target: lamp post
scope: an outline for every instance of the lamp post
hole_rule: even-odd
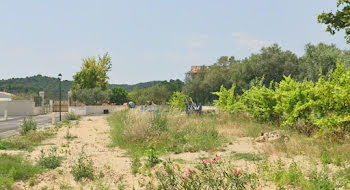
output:
[[[61,84],[62,74],[60,73],[58,74],[59,86],[59,121],[61,121]]]

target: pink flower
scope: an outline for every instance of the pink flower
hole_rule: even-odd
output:
[[[155,171],[155,168],[153,167],[150,169],[153,171]]]
[[[236,177],[238,174],[236,169],[234,169],[233,172],[233,173]]]

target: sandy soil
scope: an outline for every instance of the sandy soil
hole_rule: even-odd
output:
[[[131,159],[125,156],[125,151],[121,150],[118,148],[110,148],[109,126],[104,116],[95,116],[91,117],[84,117],[79,123],[74,125],[70,128],[64,127],[58,130],[56,137],[55,137],[44,142],[42,146],[37,147],[34,151],[28,154],[28,158],[34,161],[37,161],[41,153],[42,149],[46,151],[57,146],[59,154],[65,157],[62,166],[53,170],[46,172],[36,177],[37,184],[31,188],[27,182],[19,182],[14,185],[18,189],[69,189],[70,187],[74,189],[89,189],[95,186],[98,181],[99,180],[82,182],[77,183],[74,179],[71,173],[71,166],[76,163],[83,148],[86,153],[93,161],[95,169],[95,175],[98,176],[101,172],[105,175],[102,180],[104,185],[110,186],[110,189],[117,189],[118,184],[127,184],[129,188],[139,188],[138,183],[141,177],[136,178],[131,173],[130,167],[131,163]],[[65,138],[68,129],[71,135],[77,137],[69,141]]]

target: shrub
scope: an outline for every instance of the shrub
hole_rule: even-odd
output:
[[[72,167],[71,173],[76,181],[80,181],[82,178],[86,178],[92,180],[94,177],[93,161],[88,157],[84,151],[83,149],[78,159],[78,162],[74,165]]]
[[[224,189],[228,189],[241,190],[249,188],[250,189],[256,189],[259,185],[256,175],[249,174],[237,169],[230,163],[221,162],[221,159],[219,158],[207,159],[201,162],[201,164],[196,165],[195,168],[188,168],[183,172],[181,167],[169,161],[163,163],[163,166],[155,171],[155,175],[158,185],[158,189]]]
[[[174,109],[178,109],[182,111],[185,111],[186,107],[186,95],[180,92],[174,92],[170,98],[169,102],[168,103],[170,108]]]
[[[86,105],[100,105],[109,101],[110,94],[110,90],[104,90],[100,88],[85,88],[87,89],[83,89],[73,90],[73,98],[76,102],[77,101],[84,103]]]
[[[43,149],[42,151],[41,149],[41,154],[39,158],[39,165],[40,165],[46,168],[50,169],[54,169],[60,166],[62,161],[63,157],[58,156],[57,152],[57,148],[56,147],[52,147],[54,148],[50,149],[48,154],[47,156]]]
[[[22,121],[24,122],[20,125],[20,133],[21,135],[25,135],[30,131],[36,131],[37,127],[37,125],[36,121],[32,118],[26,118]]]
[[[335,137],[334,139],[344,138],[345,134],[350,132],[349,124],[350,120],[350,93],[350,68],[346,68],[342,63],[338,62],[337,67],[334,71],[329,72],[328,76],[321,76],[315,84],[307,81],[297,82],[289,77],[285,77],[279,84],[275,83],[271,83],[269,87],[263,86],[262,79],[251,86],[251,88],[243,92],[241,96],[234,98],[234,86],[229,91],[222,87],[219,92],[213,93],[219,96],[219,100],[215,102],[218,107],[231,112],[245,111],[249,113],[255,118],[260,120],[276,122],[284,127],[292,127],[305,134],[310,135],[315,135],[315,137]]]
[[[64,119],[70,121],[73,120],[78,120],[82,117],[79,115],[77,115],[73,113],[67,113],[64,118],[66,118]]]
[[[117,87],[113,87],[111,91],[112,92],[110,98],[110,103],[114,103],[118,105],[122,105],[124,103],[128,102],[129,98],[128,99],[128,94],[123,88]]]

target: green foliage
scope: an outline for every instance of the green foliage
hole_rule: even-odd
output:
[[[307,190],[333,190],[337,189],[336,186],[336,185],[328,176],[327,172],[324,172],[318,173],[314,171],[309,178],[309,180],[306,184],[304,189]]]
[[[173,109],[179,109],[181,111],[185,111],[186,107],[186,95],[180,92],[174,92],[170,98],[169,102],[168,103],[170,108]]]
[[[148,158],[147,161],[146,166],[149,168],[151,168],[157,165],[160,161],[160,159],[159,159],[157,154],[155,145],[151,144],[148,149],[146,153]]]
[[[169,100],[171,96],[174,92],[181,91],[184,84],[181,80],[177,79],[178,80],[163,81],[152,86],[145,88],[137,88],[130,92],[130,98],[138,104],[154,103],[157,104],[166,104]]]
[[[130,93],[130,98],[138,104],[154,103],[157,104],[165,104],[167,103],[174,92],[179,92],[181,91],[184,84],[181,80],[177,79],[177,80],[162,81],[157,83],[155,83],[155,85],[145,88],[136,88],[132,91]]]
[[[10,189],[13,184],[15,180],[26,180],[32,177],[41,172],[41,168],[37,166],[32,165],[29,161],[24,159],[23,157],[18,155],[14,155],[0,154],[0,189]]]
[[[81,68],[81,71],[77,72],[73,77],[74,79],[72,87],[73,90],[86,89],[100,88],[103,90],[107,90],[109,86],[108,81],[107,81],[109,78],[107,74],[111,69],[112,66],[111,61],[111,57],[107,54],[109,53],[105,53],[102,57],[100,55],[96,61],[96,57],[90,57],[83,59],[83,64]]]
[[[25,150],[23,149],[29,150],[34,146],[36,146],[41,142],[46,139],[52,136],[53,135],[51,132],[45,131],[39,131],[39,132],[31,130],[24,136],[16,136],[8,138],[4,140],[0,140],[0,150]]]
[[[142,165],[140,161],[139,157],[134,157],[132,161],[131,170],[133,175],[136,175],[138,172],[139,174],[140,168]]]
[[[222,85],[219,92],[213,92],[213,94],[218,96],[219,98],[219,99],[214,101],[215,106],[216,106],[222,109],[222,110],[231,111],[231,112],[235,110],[236,110],[236,108],[231,106],[237,105],[235,103],[236,99],[235,92],[235,85],[233,85],[231,89],[228,90]]]
[[[349,44],[350,42],[350,35],[349,20],[350,12],[349,14],[350,6],[350,1],[348,0],[338,0],[337,3],[337,7],[343,9],[339,10],[338,10],[334,13],[331,12],[327,13],[324,12],[318,16],[318,22],[321,23],[328,25],[326,31],[333,35],[338,31],[341,30],[345,30],[345,38]]]
[[[217,158],[207,159],[203,161],[200,165],[196,165],[195,169],[189,168],[184,172],[181,169],[181,167],[171,162],[172,161],[163,162],[163,167],[155,171],[155,176],[157,181],[158,189],[187,189],[191,190],[202,189],[231,189],[235,190],[252,189],[256,189],[260,185],[256,175],[247,173],[237,169],[230,163],[221,162],[221,158]]]
[[[350,97],[346,94],[350,94],[350,69],[345,67],[343,63],[338,63],[336,69],[328,74],[327,77],[320,77],[316,84],[307,81],[299,82],[295,81],[289,77],[285,77],[279,84],[271,83],[269,88],[265,87],[261,80],[256,83],[249,90],[245,90],[242,95],[238,97],[233,101],[228,101],[229,97],[232,97],[233,90],[229,91],[223,88],[215,94],[219,96],[219,100],[216,103],[218,106],[232,112],[235,112],[243,110],[249,113],[256,119],[267,121],[278,121],[284,127],[292,127],[305,134],[312,135],[316,132],[316,137],[335,135],[340,138],[349,131],[350,115]]]
[[[71,172],[73,176],[76,181],[80,181],[81,179],[86,178],[92,180],[94,177],[94,172],[93,163],[92,159],[89,158],[84,151],[83,149],[78,159],[78,162],[73,165],[72,168]]]
[[[73,113],[67,113],[66,115],[65,113],[65,118],[64,116],[65,120],[72,121],[78,120],[82,117],[79,115],[77,115]]]
[[[60,166],[62,161],[63,157],[58,156],[57,152],[57,148],[56,147],[52,147],[54,148],[50,149],[48,154],[47,156],[44,150],[41,150],[41,154],[39,158],[39,165],[49,169],[54,169]]]
[[[59,93],[58,82],[57,78],[44,76],[40,75],[36,75],[34,76],[22,78],[13,78],[5,80],[0,80],[0,91],[3,91],[11,93],[28,98],[28,95],[37,95],[39,91],[44,91],[45,93],[45,98],[46,100],[51,99],[58,100],[59,98]],[[63,80],[61,85],[62,91],[62,98],[65,99],[67,98],[67,93],[71,87],[72,83],[72,81]]]
[[[262,160],[262,157],[256,154],[252,153],[234,153],[232,156],[233,158],[238,160],[240,159],[248,161],[258,161]]]
[[[77,101],[84,103],[86,105],[100,105],[109,101],[110,95],[110,90],[104,90],[101,88],[95,88],[89,89],[85,88],[87,89],[82,89],[74,90],[73,93],[73,98],[76,102]]]
[[[157,146],[157,153],[162,154],[170,152],[180,153],[183,152],[194,152],[202,150],[212,150],[220,146],[225,141],[218,133],[215,128],[215,117],[207,116],[202,116],[200,121],[197,116],[189,116],[173,113],[155,113],[135,112],[126,110],[124,111],[117,112],[108,118],[109,123],[111,127],[111,136],[114,144],[128,151],[128,153],[134,156],[139,156],[148,155],[150,145],[151,146]]]
[[[32,118],[24,118],[23,122],[20,126],[20,133],[21,135],[25,135],[29,132],[32,131],[36,131],[37,127],[37,125],[36,121]]]
[[[241,97],[239,97],[239,102],[243,105],[243,109],[249,113],[254,117],[257,119],[267,121],[273,120],[273,119],[277,117],[274,111],[274,106],[276,105],[276,101],[274,97],[273,83],[271,81],[270,87],[268,88],[263,85],[263,79],[260,79],[262,80],[256,82],[249,90],[244,91]],[[230,103],[232,102],[227,102]]]
[[[114,103],[118,105],[122,105],[124,103],[128,102],[129,98],[128,97],[128,93],[122,88],[118,87],[114,87],[110,90],[112,91],[110,98],[110,103]]]
[[[321,162],[321,163],[326,164],[330,164],[332,162],[330,153],[329,152],[325,150],[326,151],[323,151],[320,158]]]

